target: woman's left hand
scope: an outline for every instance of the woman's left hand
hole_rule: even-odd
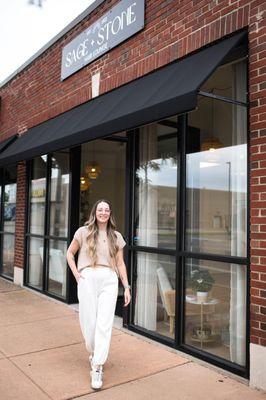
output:
[[[127,288],[126,290],[125,288],[124,294],[124,298],[125,302],[124,303],[124,307],[125,307],[129,304],[131,300],[131,296],[129,288]]]

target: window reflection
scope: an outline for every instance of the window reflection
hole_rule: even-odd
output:
[[[66,237],[68,229],[68,221],[69,199],[69,154],[66,150],[65,152],[60,152],[52,154],[51,182],[50,193],[50,234],[56,236]]]
[[[135,180],[136,182],[136,190],[135,231],[134,244],[143,246],[175,248],[176,238],[176,196],[177,174],[177,131],[176,116],[171,120],[167,120],[146,126],[140,129],[138,144],[139,150],[139,157],[137,160]]]
[[[33,160],[32,163],[31,181],[30,190],[30,232],[37,234],[44,234],[45,209],[46,187],[46,176],[47,156],[44,155]]]
[[[43,270],[43,263],[44,245],[44,241],[45,240],[33,237],[30,239],[28,255],[29,265],[28,264],[29,270],[29,284],[36,287],[40,289],[42,288]]]
[[[48,291],[57,294],[64,297],[66,296],[66,259],[65,255],[67,250],[67,243],[63,241],[50,240],[49,251],[49,270]]]
[[[213,100],[204,98],[198,111],[189,115],[189,123],[190,127],[188,131],[186,165],[187,172],[186,183],[187,188],[186,193],[186,249],[189,251],[221,254],[246,257],[246,229],[247,219],[246,215],[247,205],[247,156],[246,133],[246,108],[216,101],[216,118],[213,126],[211,117],[207,119],[203,116],[213,112]],[[227,119],[221,112],[220,107],[226,111]],[[215,133],[215,139],[209,137],[214,129]]]
[[[14,250],[15,238],[13,234],[5,234],[2,236],[3,240],[3,264],[2,271],[3,275],[11,277],[13,277],[14,265]]]
[[[15,232],[15,228],[16,208],[16,183],[12,184],[9,184],[5,185],[4,200],[4,230],[10,232]]]
[[[9,232],[15,232],[16,207],[16,197],[17,187],[16,178],[17,180],[16,173],[16,167],[10,167],[5,170],[5,174],[4,197],[4,231]]]

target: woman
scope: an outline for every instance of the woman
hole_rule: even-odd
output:
[[[127,275],[126,267],[123,258],[123,248],[126,244],[121,234],[115,230],[115,222],[110,203],[105,200],[99,200],[93,206],[88,220],[85,225],[77,230],[71,243],[67,251],[67,261],[76,279],[78,285],[79,315],[81,330],[84,337],[87,350],[91,353],[89,358],[91,366],[91,385],[93,389],[99,389],[102,387],[103,372],[103,365],[107,359],[111,340],[112,328],[118,291],[118,273],[124,287],[124,307],[130,303],[131,298]],[[75,254],[79,251],[77,267],[75,261]]]

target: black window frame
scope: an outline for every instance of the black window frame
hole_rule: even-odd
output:
[[[69,209],[77,209],[77,207],[72,207],[73,202],[76,202],[72,195],[73,185],[72,186],[73,180],[72,176],[73,168],[76,168],[76,164],[75,160],[78,161],[78,155],[75,148],[71,149],[64,149],[45,155],[47,158],[45,179],[46,177],[45,208],[44,233],[42,234],[30,233],[30,195],[33,166],[33,160],[29,160],[26,165],[27,175],[27,190],[26,213],[25,251],[25,266],[24,285],[30,288],[66,303],[74,302],[76,293],[69,289],[73,278],[71,278],[70,272],[66,262],[66,297],[55,293],[48,290],[49,274],[48,261],[49,263],[49,252],[50,240],[60,241],[65,242],[68,246],[70,242],[71,213],[68,212],[68,235],[63,237],[60,236],[50,235],[50,202],[51,180],[52,158],[54,153],[63,152],[67,152],[69,156]],[[32,238],[43,239],[43,271],[41,288],[37,288],[29,283],[29,253],[30,239]]]
[[[6,171],[10,168],[15,168],[16,170],[16,186],[17,184],[17,180],[18,170],[17,165],[9,165],[0,169],[0,184],[1,188],[0,205],[0,242],[0,276],[8,280],[13,281],[14,279],[14,272],[12,277],[8,276],[10,275],[3,274],[3,251],[4,235],[10,235],[14,236],[14,240],[15,242],[16,230],[15,228],[14,232],[9,232],[4,230],[4,195],[5,191],[4,190],[5,186],[7,183],[5,177],[6,179]],[[15,261],[15,249],[14,251],[14,263]],[[16,193],[16,204],[17,202],[17,191]],[[14,267],[13,270],[14,271]]]
[[[130,178],[131,194],[131,200],[128,205],[128,209],[132,210],[130,220],[128,235],[130,239],[128,246],[130,265],[130,280],[133,284],[132,291],[132,305],[128,311],[125,325],[128,329],[159,342],[175,349],[179,350],[234,373],[245,378],[249,378],[249,367],[250,363],[249,354],[249,318],[250,300],[248,295],[250,288],[250,250],[249,246],[250,238],[250,234],[247,226],[246,238],[247,240],[247,249],[245,257],[226,256],[217,254],[210,254],[190,252],[185,250],[186,226],[186,143],[188,127],[188,113],[178,116],[177,126],[177,157],[178,161],[177,168],[177,206],[176,225],[177,229],[176,236],[176,251],[167,249],[138,246],[133,243],[134,225],[135,195],[134,197],[135,184],[134,180],[136,169],[135,161],[137,156],[137,144],[136,139],[139,129],[136,129],[131,132],[131,150],[130,155],[131,159],[130,164],[132,169]],[[185,343],[185,260],[188,258],[195,258],[203,260],[209,260],[241,265],[246,268],[246,275],[247,279],[246,290],[247,295],[246,304],[246,362],[245,366],[241,366],[230,361],[196,348]],[[173,340],[156,332],[152,332],[134,324],[134,308],[136,297],[136,288],[134,284],[136,280],[135,261],[135,253],[140,251],[149,253],[166,254],[172,255],[176,257],[176,300],[175,339]],[[213,97],[217,101],[221,101],[248,108],[248,101],[245,103],[240,101],[229,99],[209,93],[199,91],[197,95],[209,97]],[[250,204],[249,177],[250,167],[249,152],[247,152],[247,222],[251,216],[249,210]],[[249,116],[247,111],[247,148],[249,148]],[[248,68],[248,62],[245,67]],[[248,81],[246,86],[248,89]]]

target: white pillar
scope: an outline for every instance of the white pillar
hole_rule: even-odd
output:
[[[24,269],[20,268],[15,266],[14,269],[14,283],[18,285],[23,286],[23,279],[24,273]]]
[[[250,386],[261,390],[266,390],[266,347],[255,344],[250,344]]]

